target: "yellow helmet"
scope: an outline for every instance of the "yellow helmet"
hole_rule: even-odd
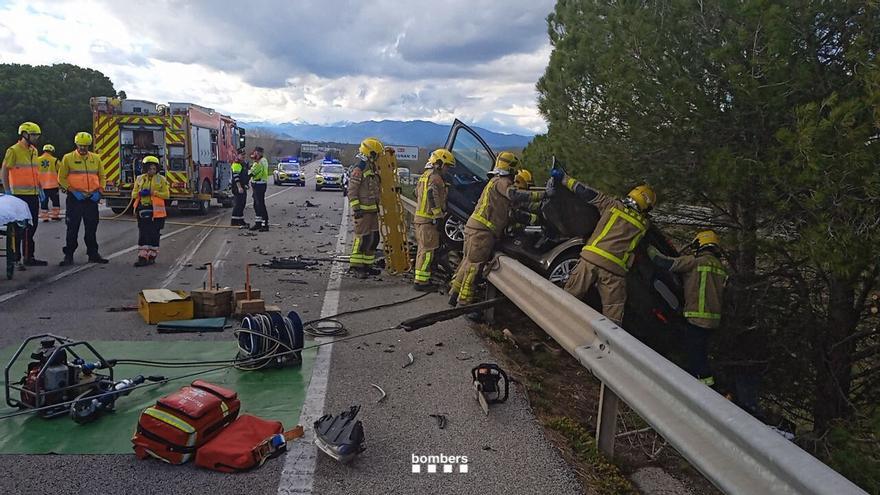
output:
[[[492,175],[498,175],[505,176],[513,174],[515,169],[519,162],[517,157],[513,153],[504,151],[498,154],[496,160],[494,169],[489,173]]]
[[[90,133],[84,132],[78,132],[75,136],[74,142],[78,146],[88,146],[92,144],[92,137]]]
[[[148,155],[143,158],[142,162],[144,165],[153,164],[157,165],[158,166],[160,162],[158,158],[152,155]]]
[[[438,161],[447,166],[455,166],[456,162],[455,158],[451,152],[444,148],[438,148],[432,152],[428,160],[429,164],[433,165],[437,163]]]
[[[515,186],[521,189],[525,189],[533,185],[533,177],[531,173],[527,169],[523,169],[516,173],[514,180]]]
[[[46,152],[55,153],[55,148],[53,145],[49,144],[45,144],[42,148],[42,151]]]
[[[720,239],[718,235],[712,230],[704,230],[697,233],[693,242],[696,246],[698,250],[706,247],[720,247]]]
[[[384,146],[378,139],[370,137],[372,138],[367,138],[362,141],[359,147],[360,154],[367,158],[374,160],[383,154],[384,150]]]
[[[636,205],[641,212],[648,212],[656,205],[656,195],[652,188],[645,184],[636,187],[629,192],[628,196]]]
[[[35,134],[42,134],[40,126],[38,124],[31,122],[24,122],[19,126],[18,131],[19,137],[22,133]]]

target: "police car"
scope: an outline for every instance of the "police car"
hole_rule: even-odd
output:
[[[274,185],[292,184],[303,187],[305,186],[305,177],[298,159],[291,159],[291,160],[279,162],[276,167],[273,173]]]
[[[319,191],[325,188],[330,188],[343,189],[343,181],[344,169],[341,163],[335,159],[329,160],[325,159],[318,168],[315,177],[315,190]]]

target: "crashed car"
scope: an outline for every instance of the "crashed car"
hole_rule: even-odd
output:
[[[336,160],[324,160],[317,170],[315,176],[315,190],[320,191],[325,188],[330,188],[343,189],[343,183],[344,167]]]
[[[502,239],[496,248],[515,259],[562,287],[579,260],[580,252],[599,220],[599,212],[595,207],[578,199],[573,193],[563,187],[555,187],[552,195],[544,199],[540,211],[541,225],[514,232]],[[665,254],[674,256],[678,254],[660,231],[653,225],[637,247],[634,263],[627,276],[627,302],[623,327],[646,341],[655,341],[660,346],[669,341],[669,331],[681,332],[685,320],[680,316],[682,301],[682,287],[676,276],[654,268],[646,252],[647,245],[652,245]],[[481,193],[488,181],[487,174],[494,166],[495,154],[480,136],[462,122],[455,120],[444,146],[456,156],[456,166],[449,169],[445,177],[449,187],[447,214],[441,234],[444,250],[461,251],[464,238],[464,226],[475,207]],[[602,309],[597,291],[592,288],[585,301],[596,309]]]

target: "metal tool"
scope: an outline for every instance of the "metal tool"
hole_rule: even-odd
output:
[[[488,415],[490,405],[504,402],[508,399],[509,393],[509,379],[505,371],[496,364],[492,363],[482,363],[472,369],[471,373],[473,381],[474,394],[485,414]]]

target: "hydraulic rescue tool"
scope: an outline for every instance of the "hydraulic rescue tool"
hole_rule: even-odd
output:
[[[492,363],[482,363],[472,369],[471,373],[473,381],[474,394],[485,414],[488,415],[490,405],[506,402],[509,394],[509,379],[505,371],[496,364]]]
[[[5,368],[4,372],[6,401],[8,405],[22,409],[35,409],[45,419],[69,414],[76,423],[84,423],[94,420],[103,412],[113,410],[117,398],[130,393],[131,389],[147,381],[163,381],[164,377],[137,377],[116,382],[113,375],[114,360],[107,360],[88,342],[74,340],[50,334],[31,336],[24,341]],[[28,345],[35,340],[39,340],[39,346],[29,357],[33,360],[28,363],[23,377],[17,382],[10,381],[10,372]],[[87,350],[96,361],[88,361],[78,354]]]

